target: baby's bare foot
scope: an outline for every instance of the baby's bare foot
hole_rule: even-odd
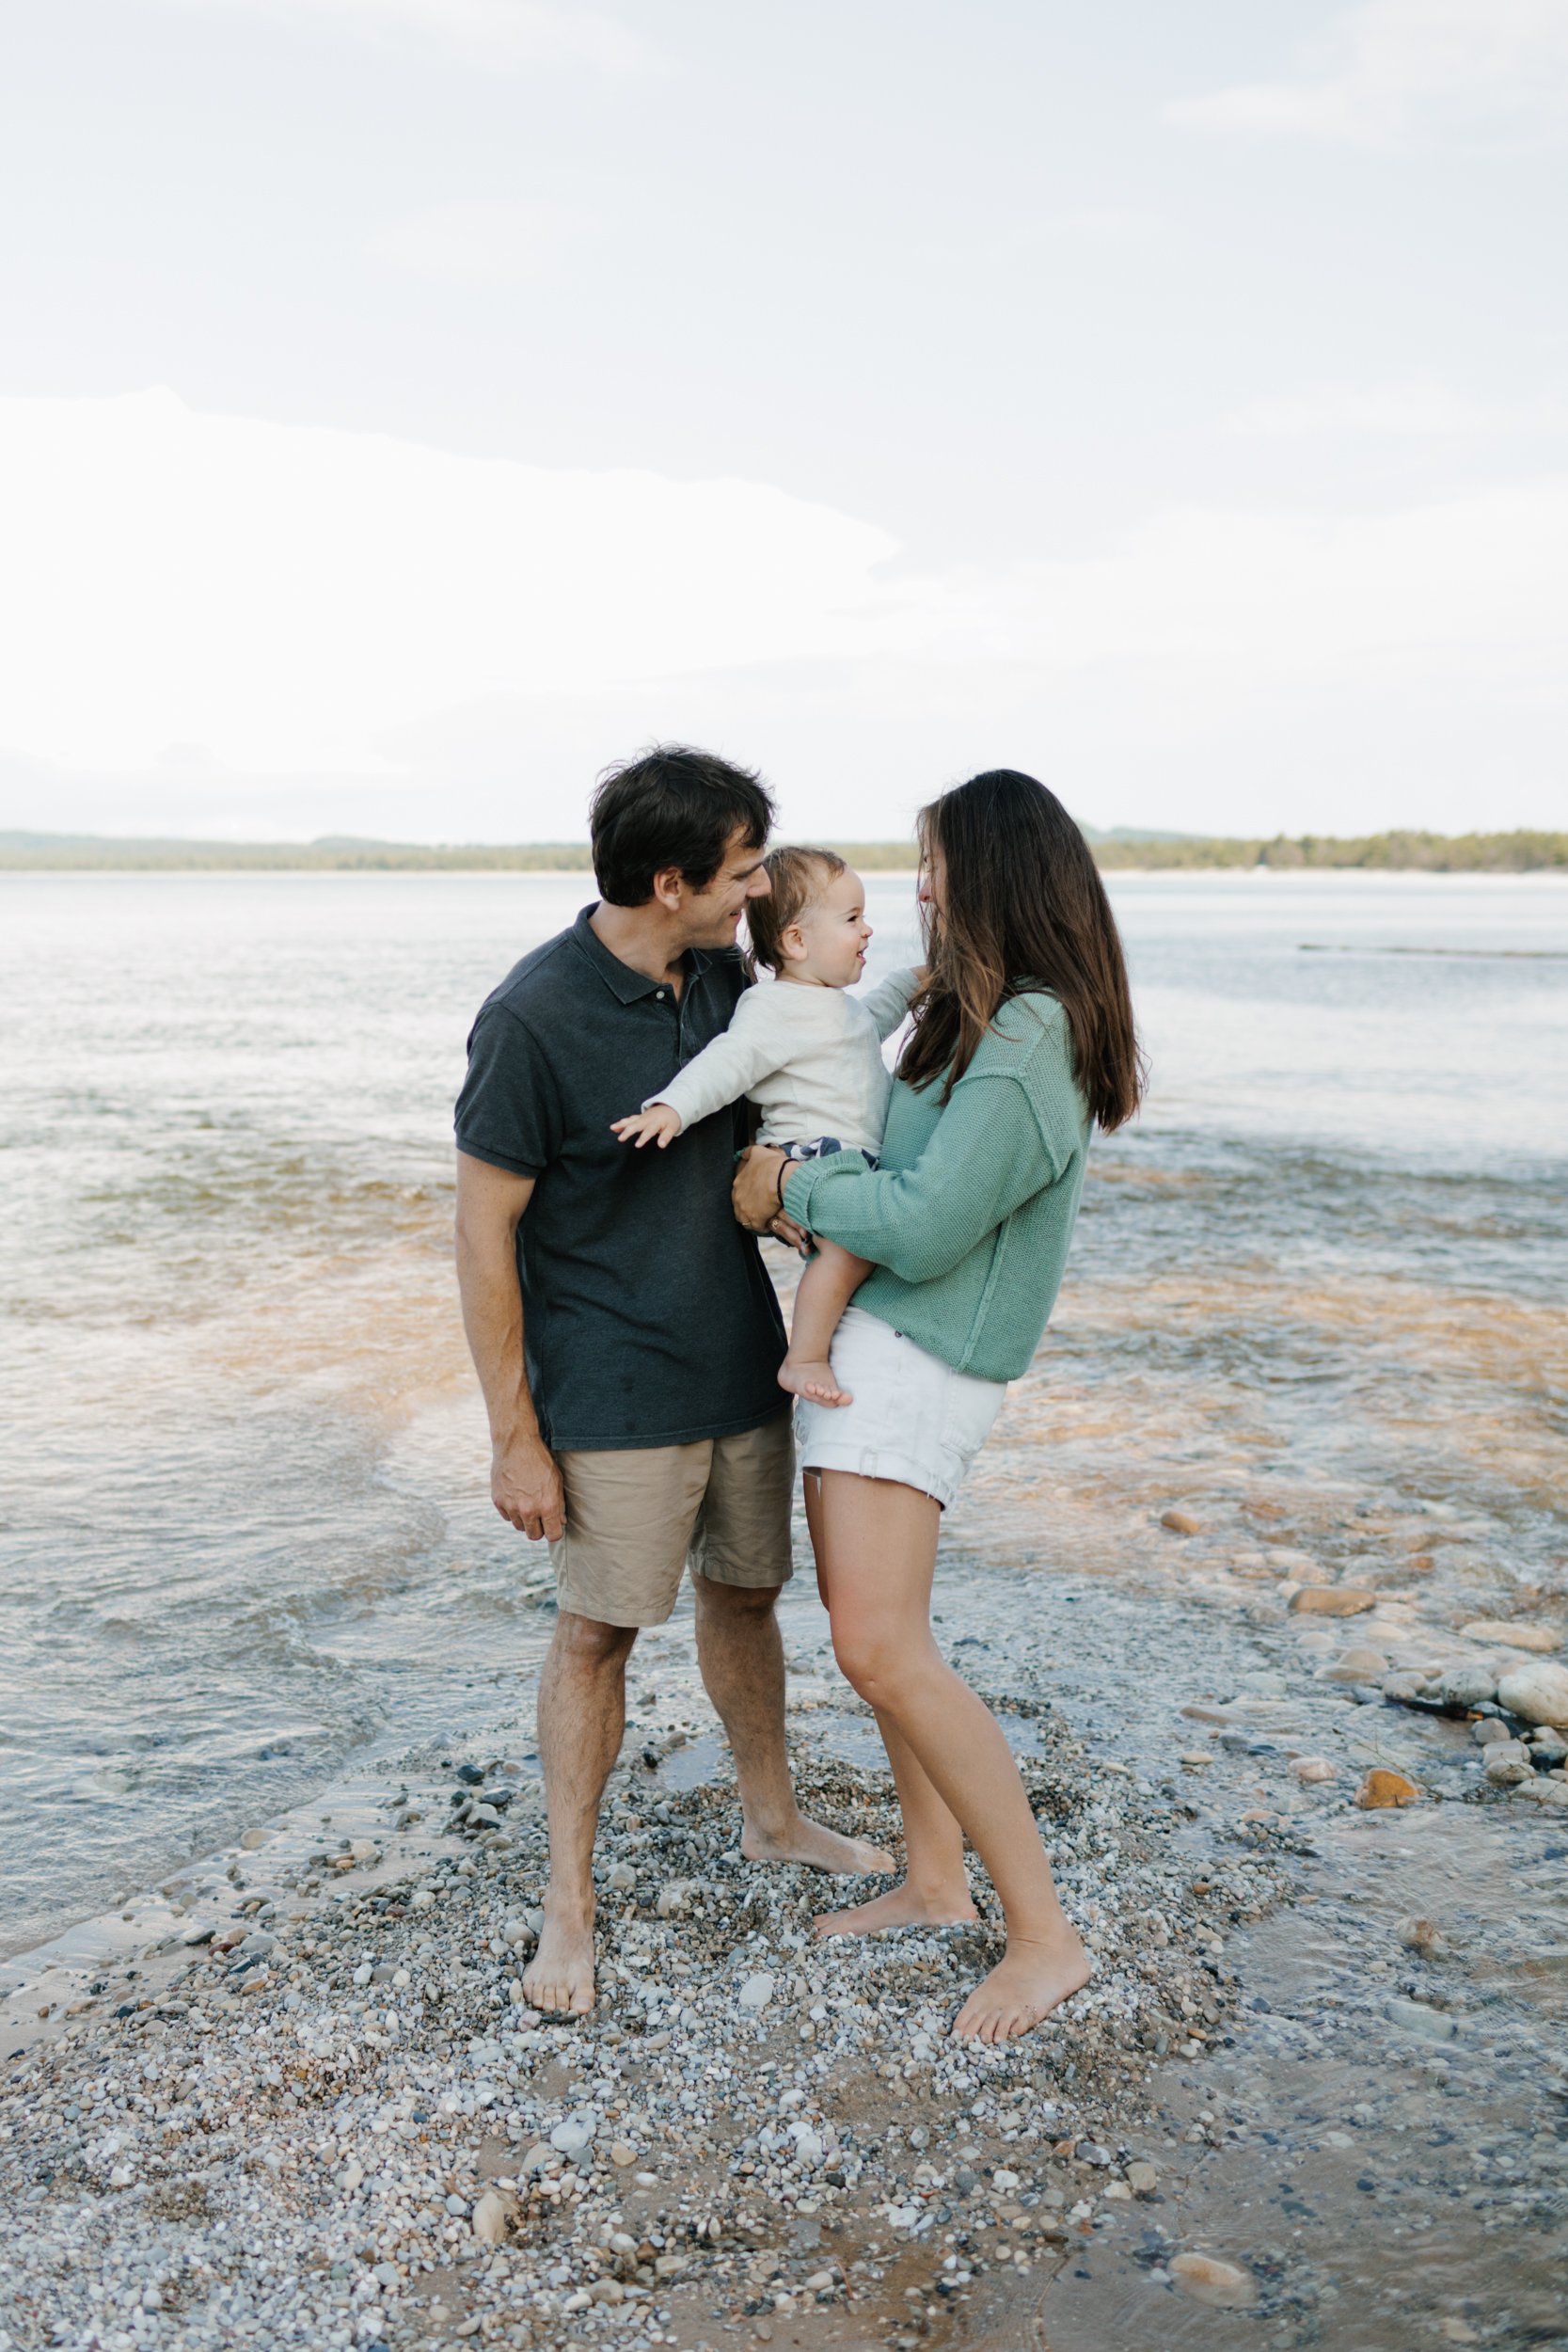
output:
[[[804,1865],[832,1875],[871,1875],[892,1870],[895,1866],[893,1855],[868,1842],[849,1837],[799,1816],[791,1828],[771,1837],[746,1826],[743,1831],[741,1851],[747,1860]]]
[[[594,2005],[594,1958],[593,1915],[554,1906],[546,1894],[545,1924],[535,1954],[522,1979],[524,1994],[532,2008],[545,2012],[587,2013]]]
[[[951,2029],[956,2037],[996,2042],[1029,2031],[1057,2006],[1087,1982],[1092,1969],[1088,1953],[1074,1931],[1064,1921],[1062,1934],[1047,1940],[1010,1939],[1005,1956],[969,1997]]]
[[[866,1902],[817,1916],[813,1922],[814,1933],[820,1938],[857,1936],[911,1926],[958,1925],[974,1921],[979,1915],[965,1887],[927,1897],[916,1891],[906,1881],[888,1892]]]
[[[853,1401],[851,1393],[843,1390],[834,1379],[830,1363],[824,1360],[798,1359],[787,1355],[778,1373],[779,1384],[787,1391],[827,1406],[843,1406]]]

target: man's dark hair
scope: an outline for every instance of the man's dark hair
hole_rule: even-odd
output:
[[[693,889],[705,889],[713,880],[738,828],[748,848],[762,850],[775,817],[772,800],[757,775],[712,754],[678,744],[658,744],[601,774],[589,809],[594,874],[604,901],[615,906],[641,906],[652,898],[656,873],[675,867]]]

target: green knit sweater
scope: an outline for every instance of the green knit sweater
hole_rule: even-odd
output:
[[[853,1301],[958,1370],[984,1378],[1006,1381],[1026,1370],[1041,1337],[1060,1283],[1084,1182],[1090,1121],[1072,1073],[1069,1030],[1058,1000],[1037,990],[1006,1001],[944,1107],[940,1080],[918,1091],[895,1081],[878,1171],[852,1151],[800,1164],[788,1174],[783,1197],[789,1216],[813,1234],[832,1239],[875,1265]]]

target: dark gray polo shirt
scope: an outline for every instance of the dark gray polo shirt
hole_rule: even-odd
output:
[[[748,1139],[744,1104],[689,1127],[666,1150],[622,1145],[610,1123],[635,1111],[727,1025],[746,981],[736,951],[689,952],[682,994],[619,961],[590,929],[591,905],[569,930],[525,957],[482,1007],[468,1041],[469,1070],[456,1106],[456,1140],[462,1152],[537,1182],[517,1232],[527,1369],[544,1439],[552,1450],[640,1448],[680,1443],[758,1427],[786,1406],[775,1376],[784,1350],[782,1316],[755,1241],[736,1224],[728,1200],[735,1152]]]

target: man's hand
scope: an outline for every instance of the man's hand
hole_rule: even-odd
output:
[[[564,1530],[563,1490],[559,1470],[550,1453],[536,1436],[515,1438],[503,1448],[498,1443],[492,1454],[492,1499],[498,1513],[531,1540],[559,1540]]]
[[[780,1207],[781,1170],[788,1165],[786,1153],[774,1147],[754,1144],[740,1155],[732,1185],[732,1207],[737,1221],[752,1232],[768,1232],[803,1252],[809,1240],[806,1234]]]
[[[642,1111],[610,1123],[612,1131],[623,1143],[634,1142],[639,1150],[655,1140],[662,1151],[681,1134],[683,1121],[679,1113],[669,1104],[657,1101]]]

